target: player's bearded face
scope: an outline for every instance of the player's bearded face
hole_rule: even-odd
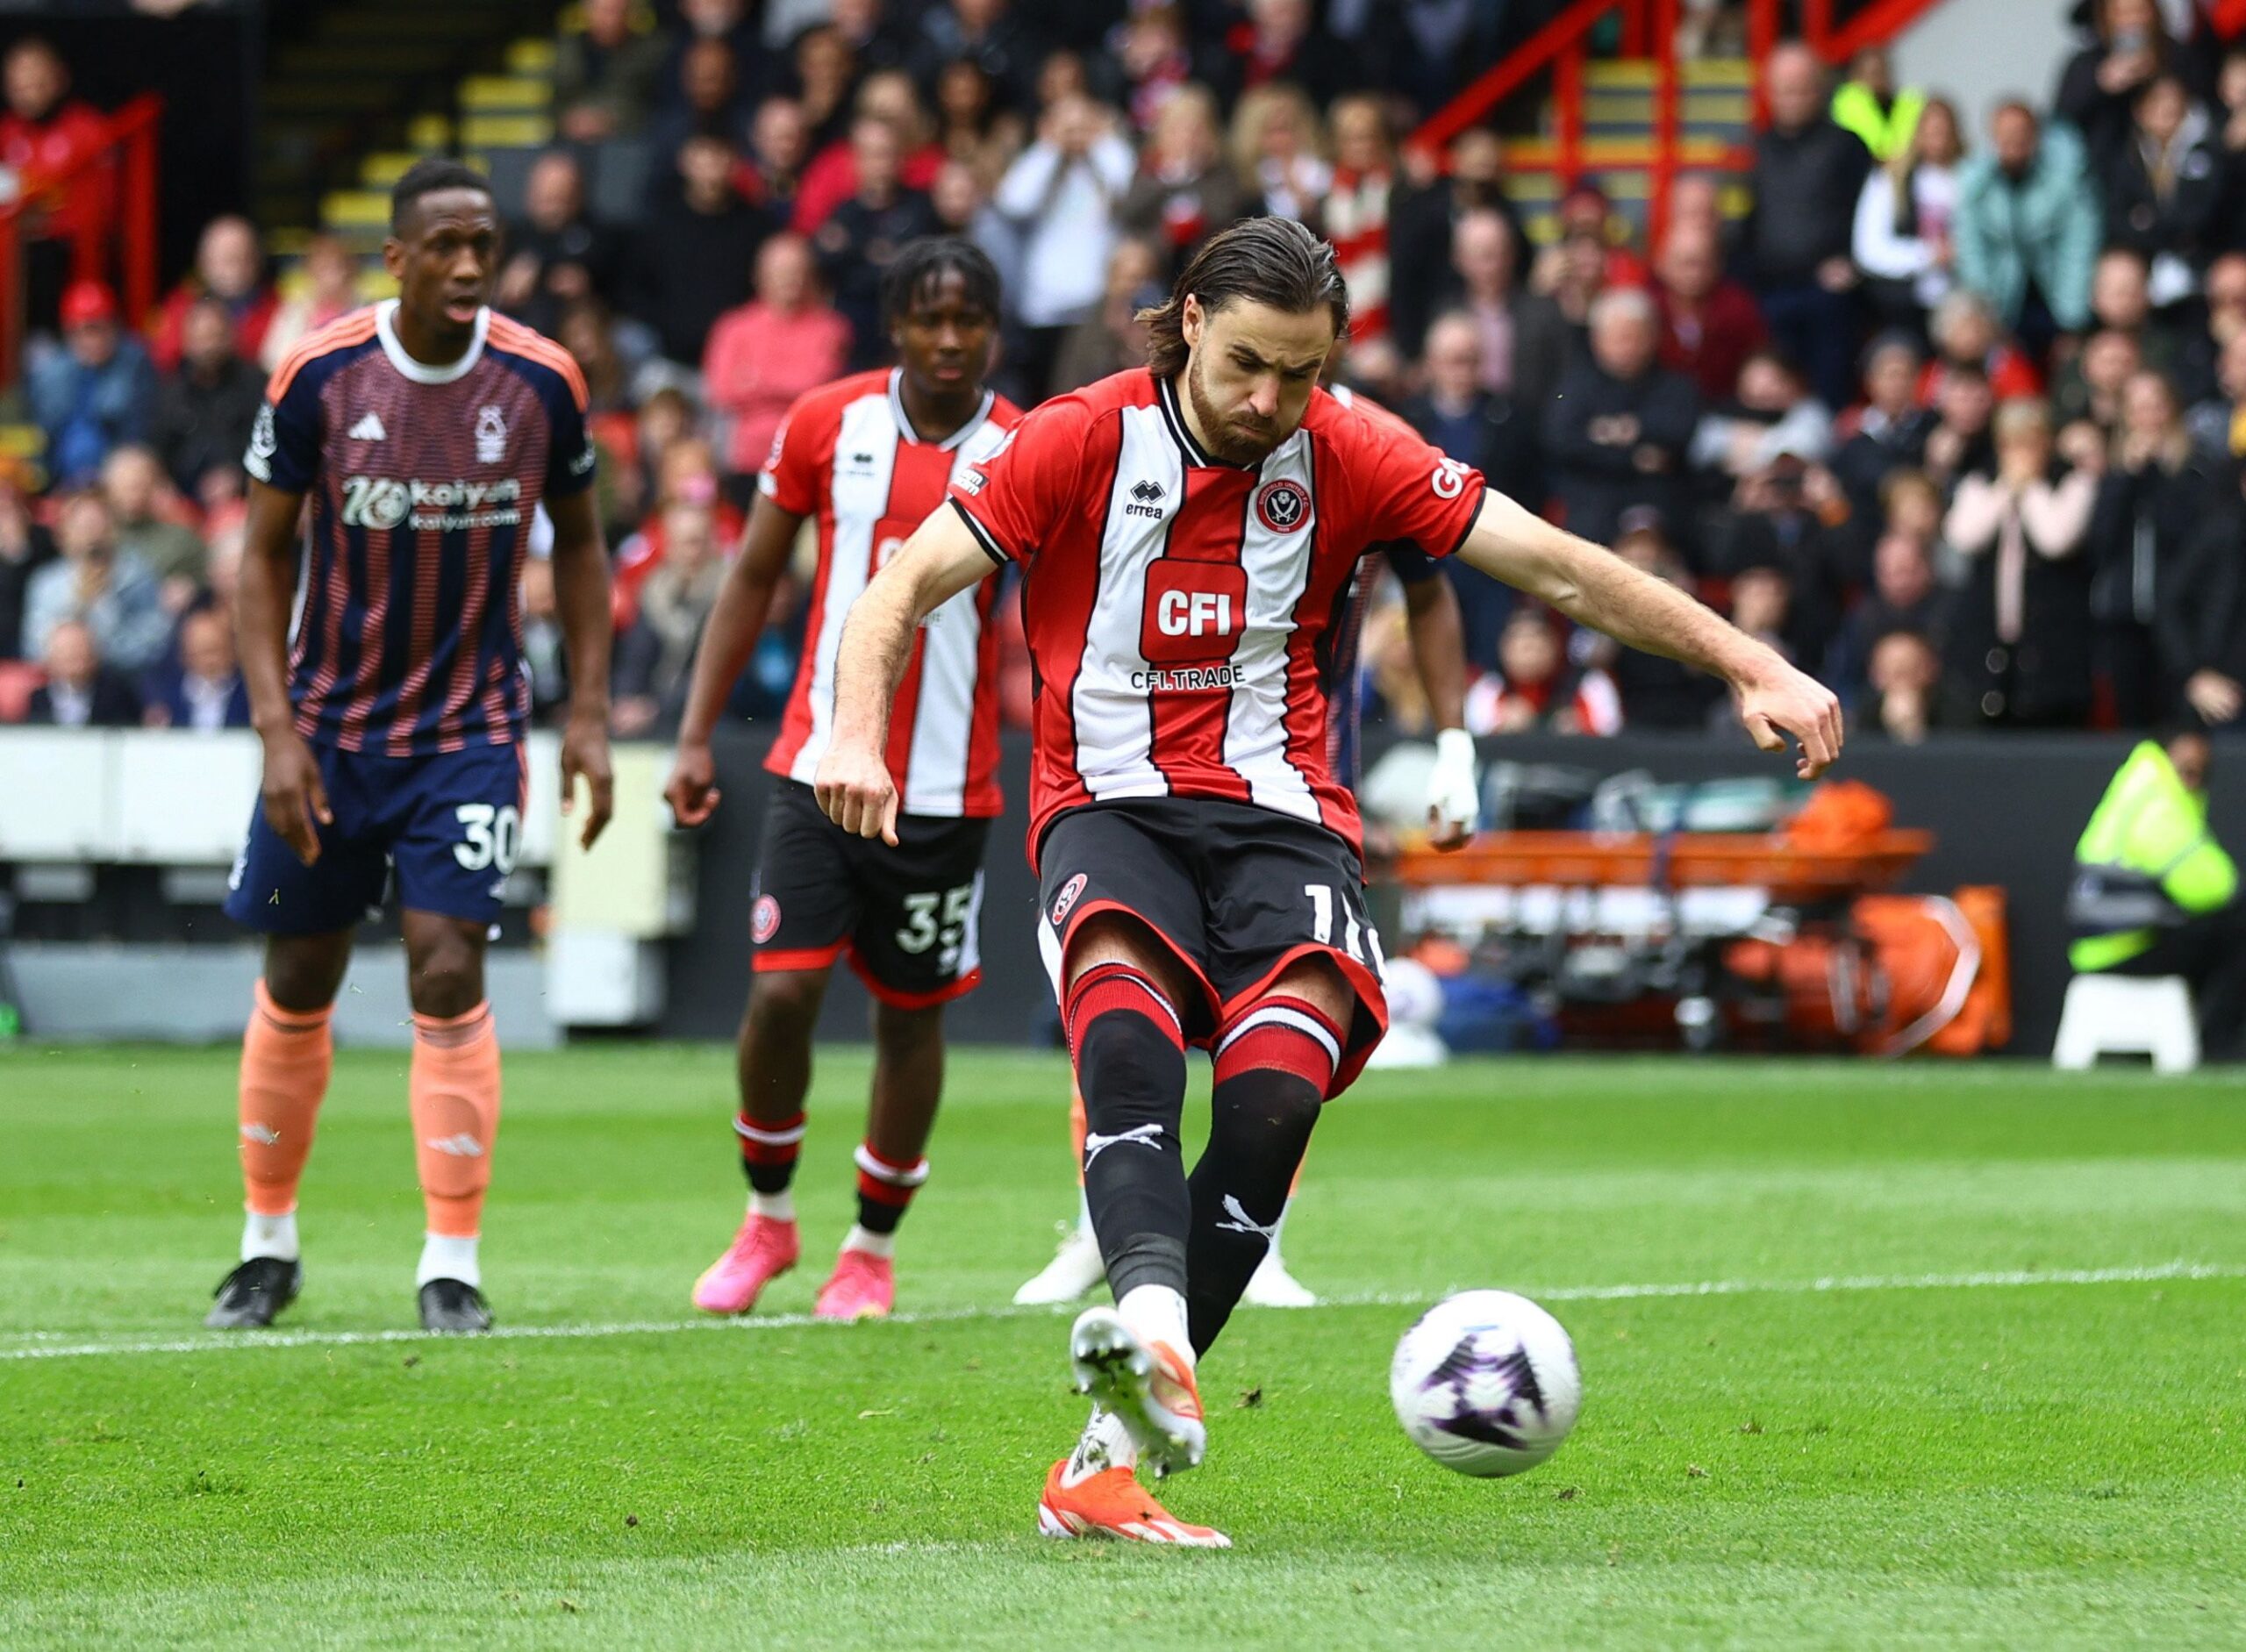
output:
[[[1194,418],[1208,451],[1226,463],[1256,465],[1291,436],[1301,423],[1324,361],[1334,341],[1331,319],[1325,311],[1294,315],[1243,300],[1200,316],[1198,337],[1188,336],[1191,351],[1184,377]]]

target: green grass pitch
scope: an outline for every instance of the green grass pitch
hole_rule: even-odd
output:
[[[1213,1442],[1205,1466],[1165,1488],[1175,1510],[1230,1532],[1230,1553],[1178,1553],[1041,1540],[1033,1500],[1081,1415],[1063,1381],[1064,1316],[1001,1309],[1069,1211],[1062,1066],[1045,1056],[955,1055],[931,1182],[903,1232],[899,1322],[845,1328],[800,1324],[848,1212],[866,1065],[850,1051],[822,1058],[800,1191],[807,1263],[770,1293],[775,1325],[695,1323],[686,1291],[738,1217],[727,1051],[604,1047],[511,1060],[484,1265],[504,1335],[470,1342],[408,1336],[419,1224],[399,1056],[342,1057],[304,1194],[308,1289],[275,1341],[224,1341],[197,1324],[238,1235],[230,1051],[13,1052],[0,1072],[0,1645],[997,1647],[1768,1646],[2238,1646],[2246,1620],[2246,1098],[2235,1078],[2056,1077],[2031,1067],[1522,1061],[1369,1078],[1323,1122],[1288,1241],[1291,1262],[1334,1306],[1241,1314],[1203,1368]],[[1571,1328],[1586,1377],[1584,1419],[1557,1459],[1526,1477],[1478,1484],[1439,1470],[1406,1444],[1387,1409],[1385,1362],[1419,1304],[1474,1284],[1536,1294]]]

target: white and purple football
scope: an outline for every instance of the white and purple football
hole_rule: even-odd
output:
[[[1427,1310],[1400,1339],[1391,1368],[1391,1392],[1397,1416],[1408,1437],[1438,1463],[1463,1474],[1484,1477],[1515,1475],[1537,1466],[1555,1452],[1576,1423],[1581,1399],[1580,1374],[1571,1341],[1558,1322],[1536,1303],[1511,1292],[1486,1290],[1453,1295]]]

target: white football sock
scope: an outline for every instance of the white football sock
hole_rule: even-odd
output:
[[[791,1189],[783,1189],[780,1192],[769,1195],[751,1191],[748,1201],[749,1214],[776,1221],[792,1223],[797,1219]]]
[[[454,1279],[480,1290],[479,1239],[430,1234],[425,1235],[425,1245],[417,1270],[416,1288],[439,1278]]]
[[[1095,1231],[1088,1198],[1080,1183],[1079,1201],[1078,1231],[1088,1238],[1094,1237]]]
[[[886,1259],[892,1256],[896,1234],[876,1234],[857,1224],[853,1224],[840,1247],[843,1251],[858,1250],[871,1255]]]
[[[1063,1486],[1072,1487],[1094,1475],[1112,1468],[1135,1469],[1138,1455],[1135,1443],[1118,1417],[1094,1405],[1089,1420],[1062,1475]]]
[[[1184,1297],[1174,1288],[1151,1284],[1136,1285],[1117,1303],[1117,1312],[1126,1325],[1142,1342],[1164,1342],[1191,1370],[1194,1363]]]
[[[275,1216],[247,1213],[239,1257],[245,1262],[259,1257],[293,1261],[300,1258],[299,1241],[294,1212]]]

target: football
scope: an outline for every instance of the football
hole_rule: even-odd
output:
[[[1512,1292],[1485,1290],[1456,1294],[1432,1306],[1401,1336],[1391,1363],[1391,1392],[1396,1413],[1407,1436],[1434,1461],[1458,1472],[1484,1478],[1512,1475],[1534,1468],[1555,1453],[1577,1421],[1581,1395],[1580,1374],[1570,1339],[1558,1322],[1536,1303]]]

